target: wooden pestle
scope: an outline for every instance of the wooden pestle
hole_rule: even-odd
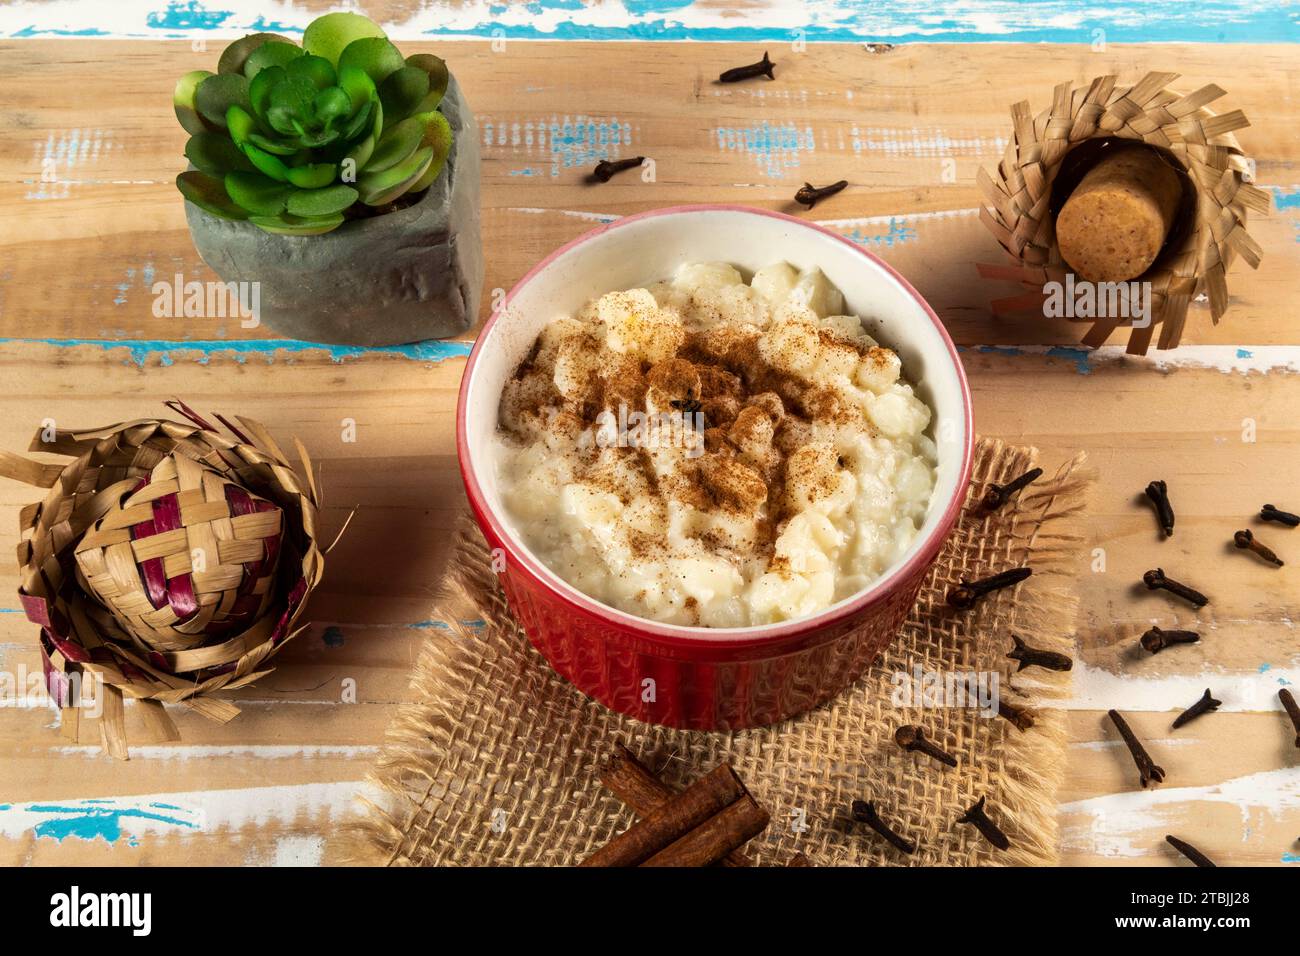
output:
[[[1063,206],[1056,220],[1056,237],[1061,256],[1080,278],[1095,282],[1123,282],[1137,278],[1147,271],[1158,256],[1180,207],[1183,182],[1167,160],[1153,149],[1139,145],[1109,148],[1081,180]]]

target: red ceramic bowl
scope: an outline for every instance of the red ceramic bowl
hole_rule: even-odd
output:
[[[512,290],[479,334],[462,379],[457,420],[457,453],[469,501],[489,545],[504,555],[503,587],[512,610],[535,647],[565,679],[606,706],[648,722],[694,729],[733,729],[774,723],[823,703],[855,680],[891,640],[914,603],[919,587],[957,519],[969,479],[973,442],[972,408],[967,381],[954,346],[933,310],[901,276],[872,254],[839,235],[808,222],[774,212],[735,206],[675,206],[620,219],[577,238],[539,262]],[[681,262],[725,260],[748,272],[783,259],[800,268],[818,266],[845,295],[847,311],[862,316],[869,333],[901,354],[904,372],[934,411],[931,433],[938,447],[937,481],[928,517],[910,549],[870,587],[808,618],[757,627],[720,629],[660,624],[609,608],[578,591],[544,566],[523,543],[500,503],[490,448],[503,384],[525,355],[543,325],[605,292],[641,286],[670,275]]]

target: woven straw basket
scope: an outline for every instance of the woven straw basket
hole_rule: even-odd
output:
[[[1195,192],[1195,207],[1190,224],[1141,279],[1152,283],[1152,323],[1144,328],[1132,327],[1127,352],[1145,355],[1157,325],[1160,329],[1158,349],[1174,348],[1180,340],[1191,300],[1205,292],[1215,324],[1228,308],[1226,269],[1238,254],[1254,269],[1260,263],[1261,249],[1245,229],[1248,210],[1266,214],[1270,208],[1269,193],[1251,184],[1252,165],[1231,133],[1250,124],[1240,109],[1219,116],[1206,107],[1226,93],[1213,83],[1184,96],[1166,88],[1179,74],[1152,72],[1131,88],[1116,88],[1116,76],[1098,76],[1089,85],[1072,89],[1069,82],[1056,86],[1052,106],[1034,118],[1027,100],[1012,105],[1013,133],[994,177],[981,168],[976,178],[986,203],[980,217],[1019,266],[979,266],[984,277],[1019,281],[1034,292],[993,302],[994,312],[1022,311],[1041,307],[1045,282],[1062,282],[1070,267],[1062,260],[1055,241],[1052,190],[1066,154],[1084,142],[1106,136],[1136,140],[1161,148],[1183,168]],[[1125,319],[1097,319],[1082,341],[1092,347],[1101,345]]]
[[[89,677],[102,697],[101,733],[106,751],[127,758],[123,697],[134,698],[155,736],[168,740],[180,739],[163,704],[183,702],[200,714],[225,723],[239,710],[213,694],[243,687],[271,672],[266,661],[298,632],[294,627],[323,572],[323,557],[315,536],[319,495],[305,448],[294,439],[302,470],[295,470],[262,424],[240,418],[240,428],[217,416],[235,438],[227,439],[185,405],[167,403],[191,421],[139,420],[99,429],[38,434],[30,450],[73,456],[69,463],[49,465],[0,451],[0,475],[51,489],[43,502],[23,508],[18,556],[21,578],[19,597],[28,619],[40,626],[40,644],[48,693],[64,711],[65,732],[76,734],[82,680]]]

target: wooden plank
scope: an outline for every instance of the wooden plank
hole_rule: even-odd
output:
[[[1174,63],[1189,89],[1220,79],[1255,125],[1240,136],[1259,161],[1259,182],[1294,190],[1300,137],[1275,86],[1294,53],[1289,46],[1114,46],[1104,53],[1044,46],[899,48],[878,56],[848,45],[820,45],[803,55],[788,55],[779,83],[723,88],[709,81],[720,63],[738,62],[755,51],[742,45],[657,45],[652,57],[620,44],[513,45],[507,54],[493,54],[489,44],[466,42],[446,50],[479,118],[483,153],[485,233],[493,239],[485,290],[508,289],[540,255],[609,217],[680,202],[739,202],[788,211],[826,222],[901,268],[933,302],[959,342],[970,344],[1060,344],[1077,342],[1086,328],[1064,320],[989,317],[988,302],[1018,288],[978,278],[976,263],[1006,261],[977,219],[976,169],[996,163],[1009,131],[1008,104],[1026,95],[1046,106],[1052,84],[1111,71],[1136,75],[1136,63]],[[275,332],[220,318],[187,320],[155,316],[154,282],[214,278],[192,249],[172,179],[183,167],[184,133],[156,98],[180,74],[212,59],[183,43],[24,42],[0,44],[0,72],[20,134],[0,141],[0,339],[209,341],[275,338]],[[1268,253],[1256,274],[1238,264],[1229,275],[1233,309],[1216,328],[1201,305],[1193,308],[1186,343],[1294,342],[1293,322],[1272,304],[1299,294],[1294,215],[1278,215],[1253,227]],[[69,62],[100,63],[103,69],[129,69],[135,81],[103,102],[84,100],[52,108],[43,105]],[[657,159],[655,183],[627,176],[597,187],[582,181],[597,158],[638,153]],[[848,178],[854,187],[807,214],[790,199],[800,183]],[[581,83],[604,65],[608,80],[595,104]]]
[[[1071,714],[1070,772],[1061,797],[1062,863],[1068,865],[1173,865],[1179,860],[1163,842],[1167,833],[1190,841],[1221,865],[1277,865],[1296,862],[1296,808],[1300,803],[1300,773],[1296,769],[1292,737],[1282,714],[1214,714],[1172,733],[1167,730],[1172,715],[1140,715],[1131,722],[1167,775],[1164,785],[1143,792],[1132,759],[1101,711]]]
[[[913,3],[873,4],[800,2],[796,0],[673,0],[667,3],[580,4],[569,0],[503,0],[499,4],[458,0],[374,0],[336,4],[323,0],[274,4],[270,11],[265,0],[224,0],[219,10],[195,9],[187,5],[120,1],[110,6],[35,2],[0,7],[0,36],[78,36],[161,39],[181,36],[202,44],[266,29],[269,21],[286,34],[298,34],[314,18],[339,6],[362,10],[395,38],[407,40],[436,35],[496,38],[498,43],[524,39],[583,40],[747,40],[783,45],[801,41],[985,42],[990,41],[1102,45],[1121,42],[1274,42],[1294,35],[1295,27],[1284,4],[1261,4],[1246,0],[1216,0],[1214,4],[1190,6],[1178,0],[1116,0],[1101,7],[1081,7],[1076,0],[1040,0],[1021,4],[982,0],[944,7],[940,17]]]

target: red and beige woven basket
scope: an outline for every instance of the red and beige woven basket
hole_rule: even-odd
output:
[[[238,427],[217,416],[234,437],[229,439],[180,402],[168,404],[191,421],[133,420],[97,430],[39,432],[30,449],[73,457],[69,463],[54,466],[0,451],[0,475],[51,489],[43,501],[22,509],[18,557],[21,579],[18,597],[29,620],[38,625],[47,688],[74,733],[86,677],[102,697],[101,733],[105,748],[118,757],[127,757],[123,697],[134,698],[156,738],[179,739],[163,704],[179,703],[222,723],[239,713],[234,704],[213,695],[245,686],[270,672],[267,660],[301,629],[295,626],[324,570],[316,532],[319,495],[306,449],[294,439],[302,470],[295,469],[262,424],[240,417]]]

